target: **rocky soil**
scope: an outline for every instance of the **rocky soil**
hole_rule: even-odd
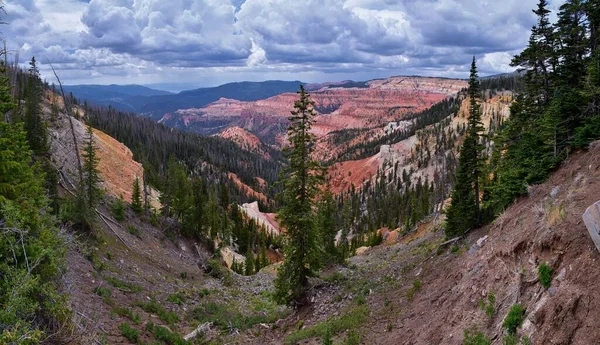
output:
[[[600,144],[596,143],[588,152],[575,153],[545,184],[529,187],[530,195],[517,201],[490,226],[471,232],[466,239],[458,243],[440,247],[444,240],[439,218],[421,224],[419,236],[400,237],[398,242],[373,248],[351,259],[349,266],[335,268],[323,275],[324,279],[316,281],[312,294],[314,303],[301,309],[289,318],[277,329],[255,337],[246,334],[243,344],[281,344],[325,321],[330,321],[357,308],[368,307],[368,317],[352,328],[362,334],[362,344],[462,344],[464,329],[475,327],[491,338],[493,344],[502,344],[506,333],[501,324],[513,304],[521,304],[525,309],[524,322],[517,332],[518,337],[528,336],[532,344],[600,344],[600,330],[596,322],[600,317],[600,302],[597,291],[597,284],[600,278],[600,256],[583,223],[582,216],[588,206],[597,201],[600,195]],[[551,284],[547,290],[539,282],[538,267],[545,262],[553,269]],[[490,316],[484,309],[491,293],[497,298]],[[301,340],[302,344],[321,344],[318,337]],[[336,338],[341,341],[347,332],[342,330]]]

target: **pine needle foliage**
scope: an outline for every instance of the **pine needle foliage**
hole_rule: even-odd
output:
[[[275,297],[280,303],[299,303],[308,284],[308,278],[315,275],[317,271],[321,266],[322,251],[319,241],[315,211],[315,198],[319,190],[319,186],[322,182],[322,169],[319,165],[311,156],[314,149],[315,138],[310,131],[316,114],[313,108],[314,103],[301,85],[298,93],[299,99],[295,101],[288,129],[288,138],[290,146],[285,152],[289,160],[289,165],[285,171],[285,177],[282,181],[283,191],[281,196],[282,206],[277,216],[288,237],[284,252],[285,256],[284,262],[279,269],[275,283],[276,291]]]

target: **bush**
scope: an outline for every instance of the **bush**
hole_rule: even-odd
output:
[[[492,341],[481,332],[474,328],[470,328],[472,329],[466,329],[464,330],[464,334],[463,345],[490,345]]]
[[[180,305],[185,302],[185,296],[179,293],[175,294],[172,294],[168,296],[167,301]]]
[[[118,221],[123,221],[125,218],[125,204],[121,195],[120,198],[113,202],[111,206],[112,210],[113,217]]]
[[[190,345],[191,343],[183,339],[180,335],[175,333],[164,327],[160,326],[156,326],[150,322],[146,326],[146,330],[152,333],[156,340],[161,341],[169,345]]]
[[[138,343],[140,339],[139,336],[139,331],[128,324],[126,323],[121,323],[119,326],[122,335],[126,338],[132,343]]]
[[[132,283],[125,282],[117,278],[111,277],[106,277],[105,280],[110,284],[116,288],[117,288],[125,292],[139,292],[143,290],[144,289],[140,286]]]
[[[359,345],[361,341],[361,336],[354,330],[350,330],[348,333],[347,337],[344,342],[344,345]]]
[[[218,259],[212,259],[208,261],[208,263],[205,272],[211,276],[217,279],[222,279],[224,285],[229,286],[233,285],[233,277],[230,271],[224,267]]]
[[[179,322],[179,317],[173,312],[167,311],[154,299],[148,302],[138,302],[134,304],[139,307],[146,312],[158,315],[161,320],[170,325],[173,325]]]
[[[292,332],[285,340],[285,344],[294,344],[302,340],[317,337],[323,337],[328,330],[334,335],[346,330],[351,330],[356,328],[366,321],[370,312],[366,305],[361,305],[344,313],[340,316],[331,318],[306,328]],[[356,337],[349,333],[348,336],[353,342]],[[357,335],[360,342],[360,336]],[[348,339],[346,339],[346,343],[348,343]]]
[[[522,324],[524,317],[525,312],[525,308],[518,304],[512,306],[503,323],[503,327],[507,330],[510,335],[514,335],[516,333],[516,329]]]
[[[95,292],[98,296],[105,297],[111,297],[112,293],[112,291],[108,288],[100,286],[97,286],[94,290],[94,294]]]
[[[322,345],[333,345],[331,330],[329,329],[328,328],[325,332],[325,333],[322,338]]]
[[[491,318],[494,315],[495,311],[495,307],[496,297],[494,293],[490,292],[487,297],[487,303],[484,299],[480,301],[480,306],[485,312],[487,316]]]
[[[552,275],[553,271],[544,261],[538,268],[538,275],[540,283],[546,290],[550,287],[552,279]]]
[[[124,307],[118,306],[120,307],[115,307],[112,311],[116,314],[122,317],[127,317],[131,320],[136,324],[140,324],[141,322],[141,318],[139,314],[132,311],[130,308]]]
[[[243,330],[250,328],[257,324],[264,323],[270,323],[274,322],[281,317],[283,317],[283,313],[275,311],[267,312],[261,311],[260,313],[253,315],[245,315],[229,305],[223,303],[211,302],[207,302],[194,309],[191,313],[191,317],[200,322],[200,323],[211,322],[217,327],[223,330],[226,330],[232,328]]]
[[[421,281],[418,279],[417,279],[413,281],[413,286],[408,290],[407,297],[409,301],[412,301],[414,297],[415,293],[421,289]]]
[[[135,236],[139,238],[141,234],[139,230],[135,227],[131,225],[128,225],[127,228],[128,233]]]

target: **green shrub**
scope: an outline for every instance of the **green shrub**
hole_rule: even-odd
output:
[[[185,296],[179,293],[175,294],[172,294],[168,296],[167,300],[172,303],[174,303],[180,305],[185,302]]]
[[[224,267],[218,259],[212,259],[208,261],[206,273],[213,277],[218,279],[222,279],[224,285],[229,286],[233,285],[233,277],[230,271]]]
[[[114,217],[117,221],[123,221],[125,218],[125,204],[123,200],[123,196],[121,195],[119,199],[112,203],[111,207],[112,209],[112,213]]]
[[[337,283],[342,282],[347,280],[347,277],[341,272],[337,271],[321,278],[328,283]]]
[[[364,296],[360,295],[356,297],[355,301],[358,305],[362,305],[366,303],[366,298]]]
[[[284,316],[283,312],[275,310],[264,312],[265,308],[261,308],[261,312],[251,315],[244,315],[234,308],[227,304],[214,302],[207,302],[194,309],[191,313],[191,317],[202,323],[207,322],[211,322],[217,327],[223,330],[229,329],[230,327],[242,330],[250,328],[257,324],[264,323],[272,323]]]
[[[326,329],[325,333],[322,338],[322,345],[333,345],[332,337],[332,333],[330,329]]]
[[[333,317],[304,329],[294,331],[288,335],[284,342],[287,344],[294,344],[302,340],[317,337],[323,337],[328,330],[334,335],[346,330],[351,330],[356,328],[366,321],[370,312],[366,305],[361,306],[358,306],[348,311],[337,317]]]
[[[482,333],[475,328],[470,328],[472,329],[466,329],[464,330],[464,334],[463,345],[489,345],[491,344],[491,340]]]
[[[119,326],[122,335],[126,338],[132,343],[138,343],[140,340],[139,335],[139,331],[128,324],[126,323],[121,323]]]
[[[202,298],[207,296],[211,294],[211,290],[206,288],[204,288],[198,291],[198,293],[199,297]]]
[[[415,293],[421,289],[421,281],[418,279],[417,279],[413,281],[413,286],[408,290],[407,297],[409,301],[412,301],[414,297]]]
[[[518,337],[515,335],[505,335],[502,340],[502,345],[517,345],[518,343]]]
[[[546,290],[550,287],[552,279],[552,275],[553,271],[544,261],[538,268],[538,275],[540,283]]]
[[[113,308],[112,312],[122,317],[127,317],[131,320],[136,324],[140,324],[141,322],[141,318],[139,314],[132,311],[131,308],[118,306],[118,307]]]
[[[135,227],[131,225],[128,225],[127,228],[128,233],[135,236],[139,238],[141,234],[139,230]]]
[[[344,345],[359,345],[361,341],[361,336],[354,330],[350,330],[348,333],[347,337],[344,342]]]
[[[125,292],[139,292],[143,290],[144,289],[140,286],[132,283],[125,282],[117,278],[111,277],[106,277],[105,280],[110,284],[116,288],[117,288]]]
[[[495,307],[496,297],[494,293],[490,292],[487,297],[487,303],[484,299],[480,301],[480,306],[485,312],[487,316],[491,318],[494,314],[495,312]]]
[[[505,319],[504,318],[503,326],[507,331],[510,335],[514,335],[516,333],[516,329],[522,324],[524,317],[525,311],[524,307],[518,304],[514,304],[511,308]]]
[[[108,288],[100,286],[98,286],[94,289],[94,293],[102,297],[111,297],[112,295],[112,291]]]
[[[184,340],[179,334],[172,332],[168,329],[161,326],[157,326],[150,322],[146,326],[146,330],[152,333],[156,340],[161,341],[169,345],[191,345],[191,342]]]
[[[173,325],[179,322],[179,318],[176,313],[165,310],[157,301],[153,299],[153,300],[146,302],[138,302],[134,304],[139,307],[148,313],[156,314],[161,320],[170,325]]]

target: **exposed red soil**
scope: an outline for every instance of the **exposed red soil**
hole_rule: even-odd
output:
[[[246,193],[247,196],[260,200],[264,203],[267,203],[268,199],[264,194],[256,191],[246,184],[242,182],[236,174],[229,172],[228,175],[229,179],[233,181],[239,188],[241,192]]]
[[[364,128],[382,125],[405,114],[425,109],[445,98],[454,94],[466,85],[465,81],[448,79],[413,77],[395,77],[387,79],[371,81],[368,88],[325,88],[311,92],[311,96],[315,103],[315,109],[319,114],[328,116],[318,116],[312,131],[318,136],[322,136],[334,130],[353,128]],[[237,126],[253,132],[261,138],[273,138],[285,132],[289,115],[297,95],[293,93],[285,93],[266,99],[248,102],[229,99],[221,99],[203,108],[182,109],[170,114],[166,114],[161,121],[165,121],[185,127],[196,128],[210,128],[215,122],[224,123],[226,127]]]

